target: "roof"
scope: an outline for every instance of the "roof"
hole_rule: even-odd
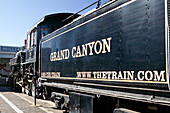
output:
[[[74,13],[57,13],[53,14],[50,14],[43,17],[29,29],[28,32],[32,31],[34,28],[35,28],[41,23],[50,18],[52,18],[57,16],[66,15],[64,14],[72,15]]]

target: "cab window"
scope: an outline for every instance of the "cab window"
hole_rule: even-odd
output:
[[[41,37],[42,37],[46,36],[49,32],[47,28],[42,28],[41,31]]]
[[[35,46],[36,44],[36,30],[35,30],[31,32],[31,47]]]
[[[30,48],[30,34],[28,32],[27,37],[27,47],[26,45],[27,49]]]

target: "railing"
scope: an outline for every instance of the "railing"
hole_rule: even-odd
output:
[[[61,22],[63,22],[73,17],[83,11],[96,4],[97,4],[97,7],[95,8],[99,8],[101,4],[101,0],[99,0],[86,7],[74,14],[68,17]]]

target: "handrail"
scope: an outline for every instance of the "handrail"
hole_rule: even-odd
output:
[[[101,0],[99,0],[86,7],[74,14],[68,17],[61,22],[63,22],[73,17],[79,13],[83,11],[97,3],[97,7],[95,8],[99,8],[101,4]]]

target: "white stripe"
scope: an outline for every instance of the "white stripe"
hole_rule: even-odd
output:
[[[109,11],[98,16],[87,21],[72,28],[66,31],[52,37],[42,42],[43,43],[48,41],[56,37],[66,33],[75,29],[90,22],[104,16],[105,15],[106,15],[114,11],[123,7],[136,1],[137,0],[132,0],[119,6]]]
[[[24,113],[18,108],[11,102],[4,96],[0,93],[0,97],[2,97],[14,110],[18,113]]]
[[[20,95],[16,94],[18,93],[12,93],[15,95],[19,97],[28,102],[32,104],[35,104],[33,102],[25,98]],[[37,107],[40,109],[48,113],[54,113],[42,107]]]

